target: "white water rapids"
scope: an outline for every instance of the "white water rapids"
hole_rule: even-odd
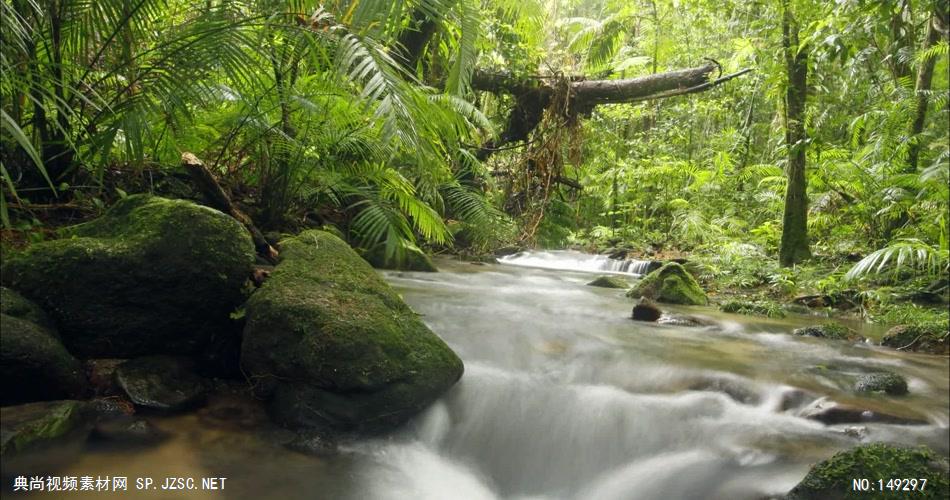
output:
[[[253,426],[217,425],[214,409],[156,422],[175,437],[160,446],[139,450],[84,452],[59,474],[92,475],[227,477],[227,491],[165,496],[158,492],[150,498],[289,498],[413,500],[548,499],[643,500],[690,499],[755,500],[782,495],[804,477],[810,465],[858,443],[879,440],[928,445],[947,455],[950,393],[947,358],[789,335],[792,329],[817,320],[771,320],[723,314],[711,308],[681,308],[677,311],[706,317],[720,325],[715,328],[682,327],[630,321],[631,302],[622,291],[584,286],[593,274],[501,265],[476,265],[441,260],[439,273],[385,272],[386,279],[465,362],[465,375],[445,396],[394,436],[346,443],[338,455],[318,458],[289,451]],[[798,416],[801,409],[820,397],[927,421],[928,425],[853,424],[827,425]],[[902,397],[854,395],[847,377],[874,369],[894,370],[908,379],[911,394]],[[553,265],[557,254],[536,256]]]
[[[572,251],[564,250],[560,251],[527,251],[501,257],[498,259],[501,264],[557,270],[610,273],[627,274],[640,276],[647,274],[652,261],[631,259],[615,259],[605,255],[595,255]]]

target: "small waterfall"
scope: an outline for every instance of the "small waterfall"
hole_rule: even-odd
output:
[[[574,251],[525,251],[498,258],[499,263],[511,265],[558,270],[611,273],[641,276],[646,274],[657,266],[658,261],[627,259],[622,260],[611,258],[605,255],[588,254]]]

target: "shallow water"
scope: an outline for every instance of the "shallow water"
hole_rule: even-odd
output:
[[[118,475],[136,477],[227,477],[224,492],[191,491],[187,498],[574,499],[757,499],[786,492],[804,476],[810,464],[863,441],[883,440],[928,445],[947,455],[950,393],[948,358],[897,352],[876,347],[793,337],[788,332],[815,319],[766,320],[720,313],[711,308],[675,308],[678,312],[707,316],[719,327],[693,328],[638,323],[628,319],[632,302],[621,291],[584,286],[592,274],[498,265],[475,265],[444,260],[439,273],[386,272],[385,277],[467,363],[464,378],[438,402],[394,436],[346,444],[335,458],[318,458],[292,452],[277,444],[287,437],[279,430],[255,424],[263,417],[252,414],[245,425],[213,415],[230,412],[227,402],[199,414],[152,420],[174,436],[159,446],[135,450],[87,447],[55,468],[58,475]],[[930,425],[912,426],[873,424],[826,425],[796,416],[799,409],[821,396],[890,414],[925,419]],[[896,371],[909,379],[910,396],[856,396],[847,388],[853,375],[877,369]],[[156,490],[130,492],[152,498],[184,498],[183,493]]]

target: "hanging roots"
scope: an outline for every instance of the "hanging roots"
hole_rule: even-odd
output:
[[[581,160],[582,142],[576,112],[570,108],[571,98],[570,79],[558,75],[553,84],[554,92],[539,124],[534,131],[534,136],[515,170],[518,174],[512,178],[506,209],[511,215],[521,215],[523,231],[519,239],[524,245],[533,243],[551,196],[556,191],[557,179],[561,177],[565,159],[576,165]]]

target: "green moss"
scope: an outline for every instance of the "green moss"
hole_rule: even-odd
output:
[[[79,401],[65,400],[61,401],[41,402],[15,406],[4,406],[0,412],[3,430],[0,452],[4,456],[39,447],[63,437],[81,426],[86,421],[85,404]]]
[[[337,237],[321,231],[307,231],[282,243],[281,260],[270,277],[248,302],[246,327],[242,347],[242,365],[257,381],[276,390],[272,408],[279,419],[290,425],[328,425],[338,428],[368,430],[403,420],[429,403],[462,375],[462,362],[441,339],[432,333],[370,266]]]
[[[950,342],[950,335],[943,324],[935,322],[917,325],[899,325],[892,328],[883,336],[881,344],[885,346],[900,349],[909,349],[937,354],[947,354],[950,350],[948,346]]]
[[[733,300],[720,305],[719,309],[724,312],[748,315],[756,315],[777,318],[784,318],[786,315],[779,305],[772,302],[756,301],[753,302]]]
[[[381,269],[391,269],[408,271],[437,272],[437,268],[429,256],[420,250],[414,249],[408,249],[399,256],[387,258],[383,247],[377,247],[376,249],[364,253],[363,258],[367,260],[373,267]]]
[[[807,336],[819,338],[824,338],[836,340],[843,340],[856,341],[863,340],[863,337],[853,330],[837,323],[828,322],[820,325],[816,325],[797,329],[793,331],[793,334],[801,336]]]
[[[65,344],[72,351],[87,356],[126,357],[155,352],[176,353],[193,352],[201,347],[209,335],[243,299],[241,288],[250,271],[254,256],[253,246],[246,230],[236,221],[220,212],[186,201],[137,195],[124,198],[99,219],[61,230],[62,239],[35,244],[23,252],[6,259],[3,265],[3,281],[39,304],[56,320]]]
[[[928,448],[902,448],[876,442],[839,453],[829,459],[814,466],[800,483],[785,497],[789,500],[860,499],[870,498],[883,499],[901,499],[910,497],[922,499],[946,499],[950,493],[947,463]],[[852,486],[852,480],[863,478],[869,479],[873,487],[878,488],[877,479],[883,479],[886,483],[890,478],[927,479],[926,488],[922,491],[911,492],[886,490],[873,492],[855,491]]]
[[[661,302],[692,305],[704,305],[708,302],[705,293],[690,273],[683,268],[680,264],[671,262],[650,273],[643,278],[627,293],[628,297],[638,298],[645,297]]]
[[[53,322],[39,306],[23,297],[23,296],[9,288],[0,286],[0,313],[26,320],[46,328],[53,329],[54,327]]]
[[[879,372],[861,376],[855,385],[856,392],[883,392],[892,395],[903,395],[908,393],[908,386],[906,380],[898,374],[891,372]]]
[[[603,275],[586,284],[589,286],[618,289],[625,289],[629,287],[628,281],[620,277],[616,276]]]

